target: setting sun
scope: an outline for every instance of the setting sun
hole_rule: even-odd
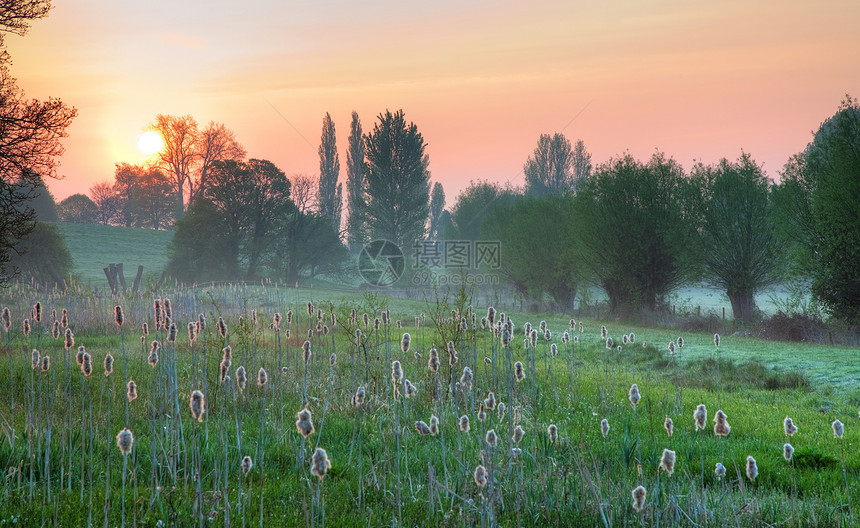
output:
[[[163,146],[163,139],[157,132],[149,131],[141,135],[138,141],[138,147],[143,154],[151,155],[160,151]]]

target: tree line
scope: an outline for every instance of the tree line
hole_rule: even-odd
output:
[[[781,172],[779,184],[770,180],[749,153],[742,152],[736,160],[723,159],[713,165],[696,164],[688,173],[674,160],[659,151],[644,162],[625,152],[574,178],[572,149],[563,135],[542,136],[536,149],[525,165],[526,185],[522,190],[487,182],[473,182],[451,208],[452,231],[456,237],[472,240],[482,238],[502,241],[501,272],[513,289],[529,299],[551,298],[558,307],[571,308],[578,292],[595,285],[607,293],[611,313],[624,316],[639,312],[667,310],[667,296],[680,285],[703,282],[726,292],[736,319],[747,320],[757,317],[756,294],[791,277],[808,282],[813,299],[831,316],[844,320],[860,320],[860,206],[855,198],[860,192],[860,104],[848,96],[833,116],[825,120],[807,147],[789,160]]]

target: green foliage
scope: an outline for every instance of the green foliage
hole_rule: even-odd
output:
[[[445,195],[443,185],[439,182],[435,182],[431,195],[429,214],[429,221],[428,238],[435,240],[441,240],[443,215],[445,203]]]
[[[53,195],[47,188],[42,178],[34,174],[34,180],[28,184],[32,191],[33,197],[26,203],[33,211],[35,215],[35,219],[42,222],[58,222],[59,218],[57,210],[57,204]]]
[[[220,161],[214,163],[210,173],[210,181],[205,193],[223,216],[225,229],[222,235],[225,242],[222,258],[227,274],[224,278],[230,280],[245,278],[252,280],[256,278],[272,235],[280,223],[296,208],[290,199],[291,184],[282,171],[268,160],[251,159],[247,162],[237,161]]]
[[[291,284],[301,277],[313,278],[319,274],[339,274],[342,270],[342,266],[348,255],[348,251],[341,241],[329,218],[316,213],[295,210],[280,222],[272,235],[272,243],[266,261],[275,276],[283,279]]]
[[[58,214],[61,221],[72,223],[97,223],[98,213],[98,209],[96,205],[88,196],[78,193],[70,196],[60,202],[57,207]]]
[[[116,166],[115,179],[113,190],[119,201],[119,209],[117,217],[117,222],[127,227],[142,227],[152,229],[164,229],[172,224],[176,210],[174,190],[170,180],[158,169],[123,163]]]
[[[516,201],[518,194],[515,190],[508,187],[503,188],[498,184],[485,181],[472,182],[458,197],[451,209],[451,216],[453,235],[456,239],[476,241],[480,238],[485,219],[492,214],[495,208],[511,205]]]
[[[501,244],[501,271],[511,282],[516,290],[538,300],[546,293],[550,295],[559,307],[570,309],[583,275],[583,266],[580,261],[579,234],[574,218],[574,199],[572,195],[549,195],[544,198],[530,197],[521,198],[509,205],[497,205],[486,219],[482,233],[485,240],[499,240]]]
[[[18,270],[19,274],[18,278],[25,282],[34,281],[38,283],[54,285],[56,281],[62,287],[62,280],[67,279],[73,268],[73,261],[65,240],[62,234],[55,224],[38,221],[35,225],[34,229],[16,245],[8,264],[13,269]]]
[[[225,279],[228,275],[228,256],[230,240],[224,235],[228,232],[225,218],[220,210],[209,200],[201,199],[190,205],[186,214],[175,225],[175,231],[167,250],[169,260],[166,269],[169,275],[185,282],[204,282]]]
[[[552,194],[561,194],[571,191],[574,187],[573,158],[572,148],[569,140],[562,133],[557,133],[552,136],[548,134],[541,134],[536,148],[525,164],[524,168],[525,180],[525,190],[527,194],[542,197]]]
[[[792,232],[800,247],[796,254],[796,263],[812,276],[812,291],[824,306],[825,310],[835,317],[855,321],[860,319],[860,202],[851,198],[860,195],[860,104],[849,96],[840,106],[836,114],[825,121],[816,133],[814,139],[800,157],[794,159],[786,168],[777,198],[784,231]]]
[[[411,247],[415,240],[424,239],[425,227],[429,212],[429,158],[425,153],[426,144],[415,123],[406,123],[404,111],[400,110],[393,114],[389,111],[380,114],[372,132],[365,136],[365,180],[364,193],[367,199],[359,206],[366,239],[387,239],[403,249]]]
[[[317,199],[320,214],[330,219],[335,230],[340,231],[342,203],[342,184],[338,183],[340,167],[339,155],[337,150],[335,126],[329,113],[326,113],[323,123],[319,152],[320,162],[320,172]]]
[[[776,283],[780,277],[781,266],[779,246],[775,235],[769,192],[770,184],[763,171],[748,154],[743,153],[735,163],[724,159],[714,166],[697,165],[692,172],[692,180],[702,188],[702,205],[692,211],[701,213],[701,257],[705,272],[705,279],[713,285],[726,291],[732,305],[735,320],[749,320],[755,316],[756,309],[754,297],[760,290]]]
[[[365,161],[365,154],[362,127],[358,114],[353,111],[348,141],[347,162],[347,203],[348,213],[347,228],[349,249],[353,252],[358,252],[366,241],[363,237],[364,230],[361,215],[361,208],[365,199],[364,191],[365,179],[364,165]]]
[[[627,154],[601,165],[578,197],[576,212],[581,229],[581,240],[586,252],[584,260],[609,297],[611,313],[622,314],[639,310],[654,311],[667,294],[690,277],[693,269],[696,234],[695,213],[698,191],[686,177],[679,164],[661,153],[655,153],[646,165]]]

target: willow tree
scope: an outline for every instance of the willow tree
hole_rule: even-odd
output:
[[[760,166],[748,154],[744,153],[734,163],[724,159],[714,166],[697,165],[693,170],[693,177],[701,186],[703,200],[700,208],[701,224],[702,261],[706,281],[724,290],[730,300],[735,320],[748,320],[754,317],[756,312],[755,295],[765,287],[775,284],[780,279],[781,261],[775,233],[770,196],[770,183]]]

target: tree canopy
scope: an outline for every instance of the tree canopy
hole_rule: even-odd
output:
[[[368,235],[365,239],[387,239],[402,248],[411,247],[415,240],[424,239],[425,227],[429,212],[429,158],[425,153],[426,144],[415,123],[407,123],[403,110],[393,113],[389,111],[380,114],[372,132],[365,136],[365,149],[366,157],[364,194],[367,200],[359,205],[364,230]]]

